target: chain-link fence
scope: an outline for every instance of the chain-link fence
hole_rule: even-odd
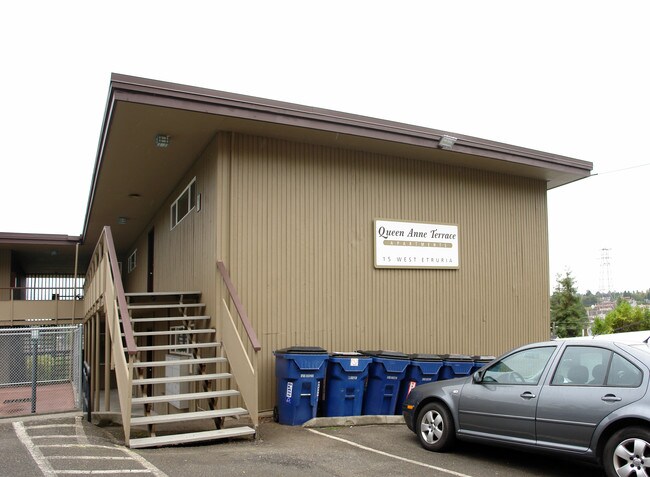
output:
[[[17,328],[0,328],[0,417],[39,413],[57,412],[78,409],[81,403],[82,325],[73,326]]]

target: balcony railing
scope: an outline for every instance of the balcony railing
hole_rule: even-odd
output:
[[[83,288],[77,287],[65,287],[57,286],[45,287],[40,286],[36,287],[0,287],[0,327],[13,326],[57,325],[78,323],[82,321],[84,316],[82,304],[79,302],[83,300]]]

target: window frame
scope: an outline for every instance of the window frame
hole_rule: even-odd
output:
[[[541,380],[549,366],[553,357],[557,350],[557,346],[553,345],[547,345],[543,346],[540,346],[522,349],[503,357],[482,372],[482,384],[499,385],[515,385],[536,386],[540,385]],[[503,373],[503,375],[514,373],[518,374],[523,377],[520,373],[510,367],[503,362],[515,356],[536,351],[539,352],[543,350],[548,350],[549,353],[541,369],[531,376],[536,376],[536,380],[534,382],[525,380],[521,382],[509,381],[500,381],[492,377],[489,373]],[[493,369],[503,364],[506,365],[512,371],[496,371]],[[486,378],[486,377],[494,379],[489,381]]]
[[[191,212],[197,208],[196,177],[196,175],[175,199],[170,206],[170,230],[172,230],[180,224]],[[179,214],[179,206],[187,192],[187,209],[181,217]]]
[[[559,358],[551,377],[548,382],[550,386],[569,387],[586,387],[591,388],[595,387],[612,388],[637,388],[643,384],[643,371],[632,361],[616,351],[607,347],[593,346],[574,345],[572,346],[566,346]],[[604,351],[609,353],[606,363],[598,363],[605,366],[605,370],[602,383],[591,383],[588,381],[585,383],[559,382],[555,382],[557,376],[563,364],[563,360],[570,350],[576,350],[580,348]],[[615,357],[620,359],[629,364],[639,372],[641,376],[641,381],[636,385],[629,385],[609,384],[611,368]],[[596,364],[589,370],[589,374],[593,376],[593,370]],[[585,366],[581,362],[580,365]],[[562,375],[565,379],[567,377]]]
[[[131,273],[137,266],[137,249],[134,249],[132,253],[128,256],[127,263],[127,273]]]

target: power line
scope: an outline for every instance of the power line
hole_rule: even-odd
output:
[[[624,168],[611,170],[609,171],[599,172],[591,175],[593,176],[609,174],[621,172],[629,170],[643,167],[650,166],[650,163],[644,163],[646,164],[641,164]]]

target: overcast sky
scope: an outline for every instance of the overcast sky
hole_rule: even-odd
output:
[[[595,176],[548,193],[551,285],[557,274],[570,269],[581,291],[600,289],[601,249],[609,249],[612,288],[618,290],[650,289],[649,218],[650,155],[647,148],[650,107],[650,1],[392,1],[182,1],[61,1],[3,2],[0,8],[0,34],[3,72],[0,76],[0,204],[0,231],[81,234],[111,72],[120,73],[361,114],[500,141],[593,162]]]

